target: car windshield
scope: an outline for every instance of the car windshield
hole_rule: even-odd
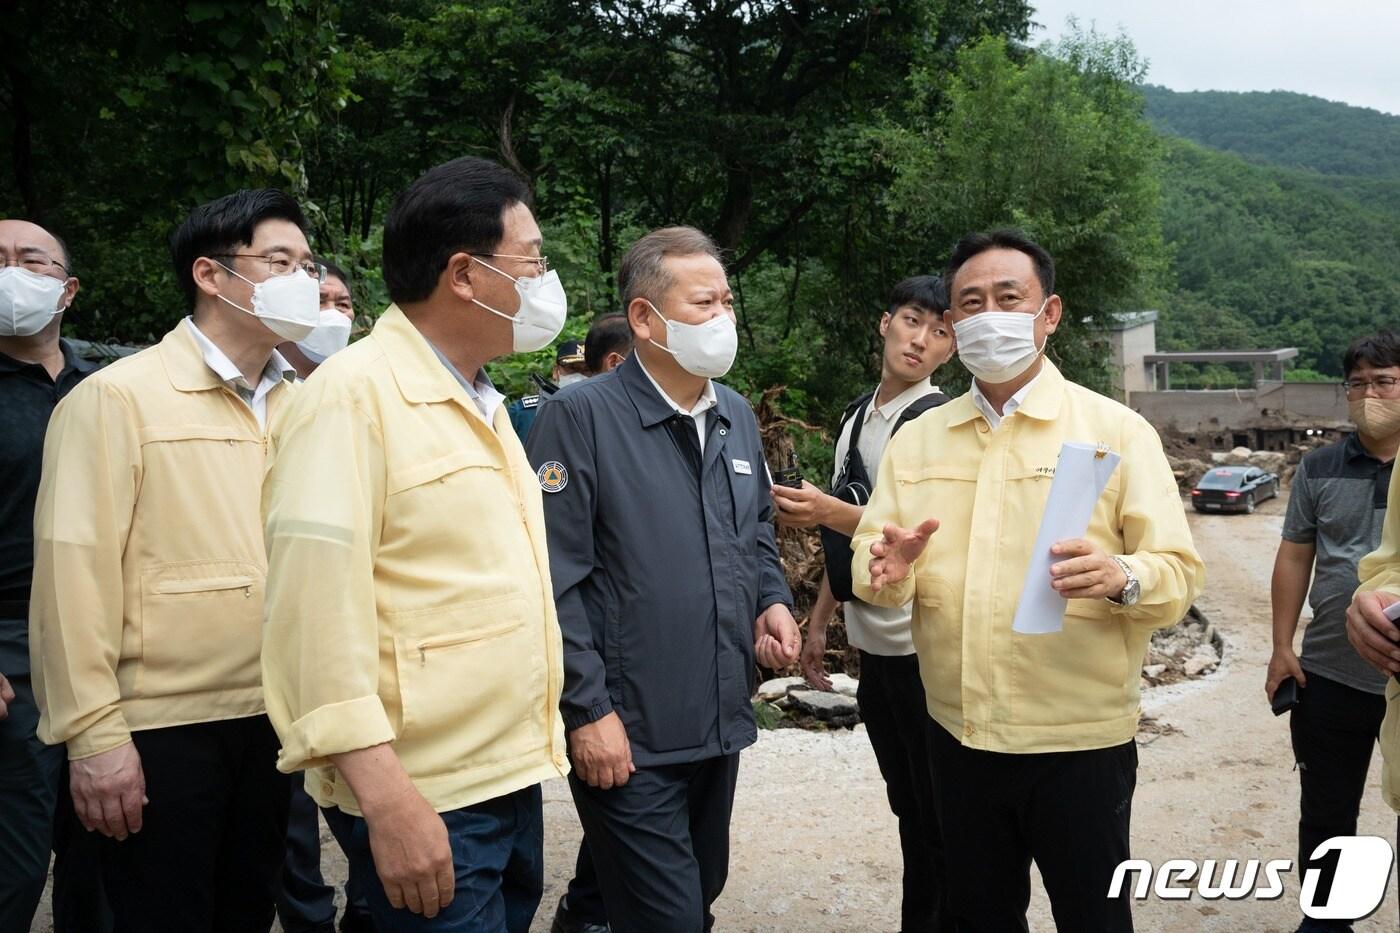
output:
[[[1242,482],[1245,474],[1226,470],[1215,470],[1205,475],[1197,486],[1202,489],[1222,489],[1231,490],[1238,489]]]

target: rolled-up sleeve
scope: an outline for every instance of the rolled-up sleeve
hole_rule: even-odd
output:
[[[131,739],[121,708],[117,671],[123,633],[125,593],[122,558],[141,479],[140,442],[128,407],[116,391],[94,379],[76,388],[57,408],[45,436],[42,472],[35,513],[35,557],[30,609],[31,674],[40,711],[39,738],[50,744],[66,743],[70,759],[81,759],[118,747]]]
[[[904,516],[899,499],[899,485],[895,477],[896,465],[918,432],[906,431],[895,435],[887,445],[878,470],[875,486],[852,540],[852,591],[856,597],[870,604],[890,608],[905,606],[915,598],[916,589],[914,568],[901,582],[886,585],[877,592],[872,588],[869,565],[872,558],[871,547],[875,542],[883,539],[883,528],[888,524],[909,528],[917,526],[927,517]]]
[[[1386,518],[1383,525],[1380,546],[1361,560],[1358,567],[1359,586],[1358,591],[1383,591],[1391,595],[1400,596],[1400,527],[1396,527],[1400,519],[1400,488],[1397,488],[1396,471],[1392,475],[1388,491]]]
[[[1126,431],[1121,464],[1121,492],[1117,517],[1123,544],[1122,558],[1141,582],[1141,599],[1131,607],[1115,607],[1115,614],[1127,621],[1160,628],[1180,622],[1205,585],[1204,566],[1192,538],[1178,487],[1156,432],[1146,422],[1134,421]]]
[[[554,399],[540,405],[526,443],[528,459],[536,469],[551,461],[564,465],[568,479],[561,489],[543,495],[551,576],[564,649],[563,662],[565,677],[561,700],[561,713],[566,729],[573,730],[602,718],[614,709],[607,687],[605,659],[596,641],[582,587],[594,569],[595,556],[594,526],[597,490],[595,450],[567,399]]]
[[[379,695],[379,632],[373,573],[387,485],[382,437],[373,421],[351,401],[335,400],[297,406],[284,430],[274,433],[263,491],[263,514],[268,567],[262,664],[267,711],[282,743],[277,767],[285,772],[329,764],[329,756],[393,741],[396,735]]]

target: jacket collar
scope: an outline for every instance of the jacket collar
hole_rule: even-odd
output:
[[[179,391],[190,392],[217,389],[224,385],[223,381],[205,362],[202,350],[189,327],[187,319],[183,319],[176,327],[167,333],[156,348],[161,358],[172,386]]]
[[[412,403],[430,403],[447,401],[464,392],[454,377],[441,362],[430,343],[395,304],[391,304],[375,324],[371,336],[382,348],[404,399]]]
[[[176,390],[189,392],[215,389],[226,385],[226,379],[214,370],[206,359],[204,349],[193,330],[190,318],[185,318],[163,338],[157,347],[172,385]],[[295,380],[295,371],[277,351],[273,350],[261,378],[266,378],[269,369],[280,371],[284,382],[290,382]]]
[[[1066,380],[1047,356],[1042,363],[1042,368],[1030,392],[1017,410],[1017,414],[1022,414],[1038,420],[1051,421],[1058,417],[1064,396]],[[972,399],[972,394],[970,390],[949,404],[949,427],[956,426],[970,422],[982,416]]]
[[[665,421],[677,414],[677,410],[663,398],[654,385],[634,352],[617,368],[618,377],[639,415],[641,426],[648,428]],[[734,415],[731,399],[715,385],[716,404],[713,410],[727,427],[733,423]]]

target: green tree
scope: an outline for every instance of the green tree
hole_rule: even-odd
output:
[[[68,241],[84,287],[70,320],[76,331],[91,338],[150,341],[169,328],[182,313],[165,246],[170,230],[191,205],[241,186],[274,185],[305,195],[308,139],[326,116],[345,104],[347,71],[336,41],[336,5],[328,0],[204,0],[176,6],[155,2],[111,4],[74,0],[60,4],[20,2],[0,20],[0,139],[6,140],[11,170],[0,183],[0,210],[48,224]]]
[[[1072,377],[1102,389],[1107,386],[1106,354],[1096,332],[1113,312],[1154,302],[1164,282],[1167,259],[1160,232],[1158,186],[1154,170],[1160,144],[1142,117],[1142,99],[1136,87],[1144,67],[1127,38],[1106,39],[1091,32],[1074,32],[1063,44],[1024,56],[998,38],[987,38],[960,53],[946,108],[930,113],[922,128],[890,127],[885,134],[886,150],[897,174],[886,201],[895,218],[930,246],[929,259],[934,260],[964,232],[1011,225],[1031,233],[1057,258],[1057,291],[1063,296],[1068,313],[1049,350]]]

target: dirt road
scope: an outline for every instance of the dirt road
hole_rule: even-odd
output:
[[[1263,697],[1263,672],[1270,652],[1269,579],[1284,503],[1275,499],[1251,516],[1191,515],[1197,543],[1208,566],[1208,585],[1200,605],[1227,641],[1221,670],[1196,684],[1156,691],[1145,699],[1145,710],[1178,729],[1141,747],[1138,788],[1134,804],[1134,855],[1158,865],[1170,858],[1294,859],[1298,792],[1285,719],[1274,719]],[[727,889],[714,910],[723,933],[876,933],[897,929],[900,867],[894,825],[866,736],[858,729],[855,733],[819,734],[790,730],[763,733],[757,746],[744,754],[733,822],[731,871]],[[1282,899],[1271,902],[1146,901],[1136,908],[1137,929],[1150,933],[1287,933],[1297,928],[1300,879],[1290,872]],[[544,933],[570,874],[580,831],[565,784],[554,782],[545,786],[547,890],[533,929]],[[1395,839],[1396,819],[1379,798],[1378,754],[1370,778],[1359,832]],[[1355,927],[1359,931],[1397,930],[1394,885],[1380,913]],[[1048,902],[1037,884],[1030,913],[1032,930],[1053,931]],[[343,883],[345,862],[324,833],[326,877]],[[49,931],[47,900],[35,930]]]

